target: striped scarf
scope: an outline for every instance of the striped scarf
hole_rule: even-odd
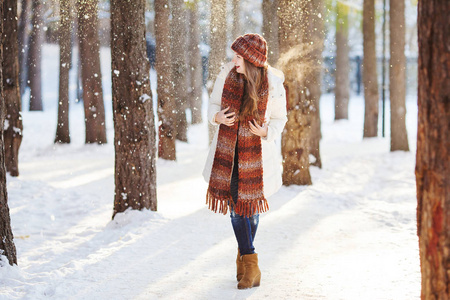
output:
[[[235,122],[233,126],[220,125],[216,149],[206,197],[206,202],[212,211],[226,214],[229,205],[234,205],[231,195],[230,187],[235,151],[237,149],[239,158],[238,167],[239,178],[238,185],[238,198],[234,209],[237,214],[248,217],[260,212],[266,212],[269,208],[263,192],[263,172],[261,142],[261,138],[251,133],[248,121],[254,120],[251,115],[244,120]],[[235,67],[229,73],[225,81],[221,102],[222,108],[231,107],[228,112],[235,112],[237,121],[244,95],[245,85],[244,75],[238,74]],[[264,116],[266,109],[268,98],[268,79],[267,72],[260,88],[259,93],[258,110],[259,116]],[[236,148],[236,140],[238,144]]]

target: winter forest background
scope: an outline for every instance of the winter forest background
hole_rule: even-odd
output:
[[[0,299],[415,299],[448,298],[449,221],[449,142],[448,75],[449,55],[444,48],[446,36],[442,28],[449,27],[450,5],[444,1],[386,0],[132,0],[3,0],[0,5],[2,18],[1,116],[0,163]],[[231,43],[237,36],[250,32],[262,34],[269,44],[269,64],[284,71],[287,96],[288,122],[278,142],[284,187],[269,199],[270,211],[262,215],[255,243],[262,273],[262,286],[244,291],[236,290],[235,261],[236,244],[228,216],[213,214],[205,206],[206,185],[201,175],[212,132],[206,119],[207,101],[220,66],[232,58]]]

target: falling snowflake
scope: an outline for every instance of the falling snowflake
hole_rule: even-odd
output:
[[[152,98],[147,94],[144,94],[140,96],[139,100],[143,103],[144,103],[148,100]]]

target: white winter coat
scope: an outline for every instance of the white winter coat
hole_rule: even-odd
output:
[[[263,167],[263,180],[264,194],[266,198],[275,193],[282,186],[281,171],[281,160],[275,147],[275,139],[280,136],[287,120],[286,103],[286,93],[283,85],[284,79],[284,75],[281,71],[269,66],[268,71],[269,94],[265,117],[268,122],[268,130],[266,138],[261,138]],[[215,114],[221,110],[221,105],[222,93],[226,77],[230,71],[235,65],[231,62],[223,66],[221,71],[217,77],[209,102],[208,113],[208,119],[210,123],[216,126],[215,132],[204,169],[203,176],[206,182],[209,182],[213,162],[216,149],[219,128],[218,124],[214,121]]]

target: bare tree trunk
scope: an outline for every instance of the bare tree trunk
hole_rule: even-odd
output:
[[[406,127],[406,109],[405,100],[406,86],[405,82],[406,78],[406,59],[404,51],[405,47],[405,4],[403,0],[399,1],[390,0],[390,52],[389,85],[390,101],[391,123],[391,151],[401,150],[405,151],[409,151],[408,141]]]
[[[308,76],[305,76],[305,83],[306,91],[305,98],[312,108],[309,112],[311,120],[311,128],[309,152],[316,160],[310,164],[321,168],[322,166],[320,151],[321,130],[320,111],[321,83],[322,61],[322,56],[324,41],[324,24],[322,16],[324,15],[322,0],[315,0],[313,1],[305,2],[304,12],[302,13],[303,18],[301,23],[303,28],[302,43],[308,45],[314,45],[307,56],[309,60],[316,66],[312,69]]]
[[[29,50],[28,35],[29,35],[28,28],[31,23],[31,17],[30,19],[31,11],[31,0],[21,0],[21,12],[19,20],[18,31],[19,55],[19,63],[20,69],[19,73],[20,79],[20,92],[22,96],[27,86],[28,71],[27,60]]]
[[[3,138],[3,125],[5,121],[5,101],[3,93],[3,84],[0,84],[0,157],[0,249],[3,255],[5,255],[11,265],[17,264],[16,249],[13,241],[14,237],[11,228],[11,224],[8,203],[6,179],[5,156],[5,144]],[[3,39],[0,39],[0,83],[3,83],[3,74],[2,70],[3,60]],[[3,37],[3,27],[4,17],[0,18],[0,37]],[[0,16],[3,16],[4,3],[0,3]]]
[[[186,75],[187,69],[187,54],[186,56],[188,30],[187,29],[187,21],[186,23],[187,15],[184,0],[171,0],[172,8],[172,21],[171,25],[172,45],[173,76],[175,101],[177,109],[176,112],[177,122],[176,139],[187,142],[187,128],[188,126],[186,117],[187,99],[187,79]]]
[[[189,102],[192,115],[192,124],[198,124],[202,123],[202,90],[203,86],[202,81],[202,64],[199,45],[200,43],[200,31],[198,19],[198,5],[196,1],[193,1],[188,11],[189,15],[189,44],[188,48],[189,66],[188,70],[189,92]]]
[[[348,35],[348,7],[344,4],[338,2],[337,5],[336,30],[336,55],[335,88],[335,120],[348,119],[349,89],[349,58]]]
[[[303,56],[307,51],[299,38],[299,33],[302,32],[302,24],[304,16],[305,3],[294,0],[280,0],[279,5],[279,20],[280,24],[279,33],[280,58],[277,63],[285,75],[285,86],[287,90],[287,99],[288,105],[287,116],[288,120],[282,135],[283,176],[282,177],[284,185],[308,185],[312,184],[309,169],[309,150],[311,130],[310,131],[312,121],[309,112],[313,107],[307,102],[306,95],[305,79],[312,66],[305,66]]]
[[[365,112],[363,137],[376,137],[378,133],[378,104],[379,100],[377,76],[377,72],[375,28],[375,0],[364,0],[363,13],[363,46],[364,50],[363,67],[364,94],[365,102]]]
[[[172,68],[170,32],[170,15],[169,0],[155,0],[154,4],[155,8],[155,21],[154,25],[155,29],[156,49],[156,59],[155,66],[157,74],[157,89],[158,105],[159,129],[159,149],[158,154],[160,158],[171,160],[176,160],[176,117],[175,113],[176,107],[173,94],[172,75]]]
[[[128,208],[137,209],[149,209],[156,211],[157,207],[156,186],[156,133],[149,73],[151,68],[146,55],[146,45],[144,41],[145,33],[145,0],[124,1],[120,0],[111,0],[111,36],[112,42],[111,46],[112,68],[112,89],[115,138],[114,142],[115,150],[115,186],[114,217],[116,213],[124,211]]]
[[[17,4],[17,0],[7,0],[3,3],[4,9],[4,14],[3,18],[5,26],[3,33],[3,79],[4,97],[6,105],[6,121],[4,131],[5,155],[6,170],[13,176],[19,176],[19,170],[18,163],[19,149],[21,144],[23,128],[21,113],[21,100],[19,78],[18,43]]]
[[[78,20],[78,9],[76,0],[73,0],[75,4],[73,10],[74,8],[74,14],[73,16],[74,20],[72,29],[73,31],[72,40],[73,44],[73,48],[74,50],[77,46],[78,51],[77,55],[75,58],[75,65],[74,65],[76,73],[75,77],[76,79],[76,90],[75,103],[79,103],[79,102],[83,101],[83,90],[81,82],[81,66],[80,49],[79,44],[80,46],[80,36]]]
[[[417,214],[420,260],[422,279],[421,299],[450,299],[450,157],[449,153],[450,145],[450,76],[450,54],[448,48],[450,21],[450,5],[448,1],[430,0],[426,1],[420,0],[418,4],[418,42],[419,46],[418,69],[418,128],[416,162],[416,180],[418,205]]]
[[[211,0],[210,19],[210,47],[208,71],[207,90],[209,95],[211,95],[216,78],[219,73],[221,65],[225,62],[226,56],[227,37],[226,7],[226,0]],[[215,132],[215,128],[210,124],[208,119],[209,131],[209,142],[211,142]]]
[[[271,10],[273,1],[271,0],[263,0],[262,3],[262,14],[263,20],[262,29],[262,33],[267,42],[267,43],[269,47],[270,45],[271,47],[270,40],[272,36],[272,22],[275,17],[272,15],[272,11]],[[271,49],[268,48],[269,52],[269,54]]]
[[[279,46],[278,40],[279,40],[278,34],[279,30],[279,21],[278,14],[279,0],[273,0],[272,9],[272,13],[273,17],[272,22],[272,34],[270,40],[271,45],[272,43],[271,49],[269,49],[268,55],[268,59],[270,63],[275,65],[277,62],[280,55]]]
[[[77,0],[78,15],[79,48],[81,68],[81,74],[83,89],[83,99],[85,115],[86,133],[86,143],[97,143],[102,144],[107,142],[106,136],[105,113],[103,98],[102,79],[100,64],[100,45],[98,33],[98,0],[91,0],[89,3],[84,0]]]
[[[29,46],[28,67],[29,65],[28,77],[30,89],[30,103],[29,110],[32,111],[43,111],[41,84],[41,70],[42,48],[44,41],[43,18],[43,9],[42,0],[33,0],[32,10],[33,14],[32,21],[33,28],[31,33]]]
[[[69,120],[69,71],[71,67],[71,59],[72,45],[71,41],[72,17],[72,9],[71,0],[60,1],[60,19],[59,34],[60,56],[59,92],[58,111],[58,120],[56,132],[55,143],[70,143]]]
[[[278,38],[278,17],[277,13],[278,7],[278,0],[263,0],[262,4],[263,24],[263,34],[268,44],[268,60],[269,64],[276,65],[279,55]]]
[[[240,12],[241,12],[240,3],[241,0],[231,0],[232,2],[232,14],[233,18],[232,31],[232,40],[236,39],[237,37],[241,35]]]

